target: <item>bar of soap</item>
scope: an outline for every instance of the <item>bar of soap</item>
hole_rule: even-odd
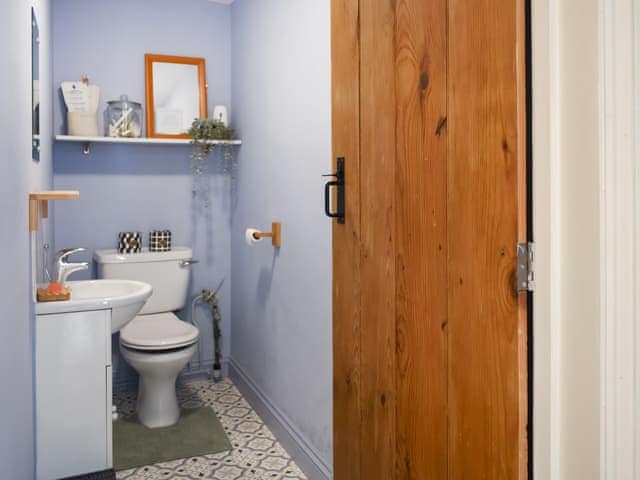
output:
[[[49,284],[46,289],[47,293],[50,294],[58,294],[62,293],[62,284],[60,283],[49,283]]]
[[[47,288],[38,288],[36,294],[37,302],[67,301],[70,300],[71,293],[69,289],[62,287],[62,285],[58,283],[48,284]]]

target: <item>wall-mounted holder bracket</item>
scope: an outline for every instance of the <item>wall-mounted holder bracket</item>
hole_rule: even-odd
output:
[[[257,232],[252,235],[257,240],[263,238],[272,238],[272,245],[276,248],[280,248],[282,243],[281,222],[272,222],[272,232]]]
[[[38,231],[39,219],[42,218],[48,218],[48,200],[75,200],[79,198],[79,191],[40,191],[38,192],[29,192],[29,232]]]

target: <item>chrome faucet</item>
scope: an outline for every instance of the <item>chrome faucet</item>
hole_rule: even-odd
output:
[[[55,255],[53,265],[53,282],[64,284],[69,276],[74,272],[82,270],[87,270],[89,266],[88,262],[72,263],[67,262],[68,257],[73,254],[85,251],[87,249],[81,248],[68,248],[58,251]]]

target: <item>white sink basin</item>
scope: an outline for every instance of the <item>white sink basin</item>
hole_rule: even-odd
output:
[[[54,302],[36,302],[36,315],[87,311],[111,309],[111,329],[112,333],[119,331],[136,316],[152,293],[151,285],[141,282],[129,280],[103,280],[74,281],[67,282],[66,286],[71,290],[71,300]]]

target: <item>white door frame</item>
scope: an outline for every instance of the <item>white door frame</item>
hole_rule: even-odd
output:
[[[559,387],[560,341],[560,247],[560,169],[558,132],[560,128],[559,77],[559,6],[557,0],[532,0],[531,22],[532,42],[532,75],[533,165],[533,236],[536,244],[535,259],[536,291],[534,295],[533,322],[533,376],[533,462],[535,479],[546,480],[559,480],[559,439],[560,391]]]
[[[640,265],[638,261],[640,229],[637,188],[640,184],[640,170],[636,156],[640,142],[637,120],[640,104],[635,70],[640,66],[638,43],[639,8],[634,0],[601,0],[601,39],[600,63],[601,105],[600,126],[601,148],[600,157],[603,186],[602,250],[601,345],[601,480],[636,479],[640,474],[640,451],[638,409],[640,378],[640,328],[636,327],[639,312],[636,299],[640,299]]]
[[[640,318],[640,168],[636,154],[640,152],[640,86],[636,85],[640,80],[640,54],[640,5],[634,7],[635,0],[599,0],[599,135],[600,191],[592,193],[600,197],[600,306],[600,470],[591,477],[603,480],[640,479],[640,325],[636,327]],[[572,273],[561,271],[560,226],[559,213],[561,205],[559,121],[561,113],[560,100],[559,35],[561,2],[557,0],[532,0],[533,94],[533,194],[534,238],[536,242],[536,292],[534,302],[534,470],[536,480],[561,480],[560,432],[561,304],[561,277]]]

